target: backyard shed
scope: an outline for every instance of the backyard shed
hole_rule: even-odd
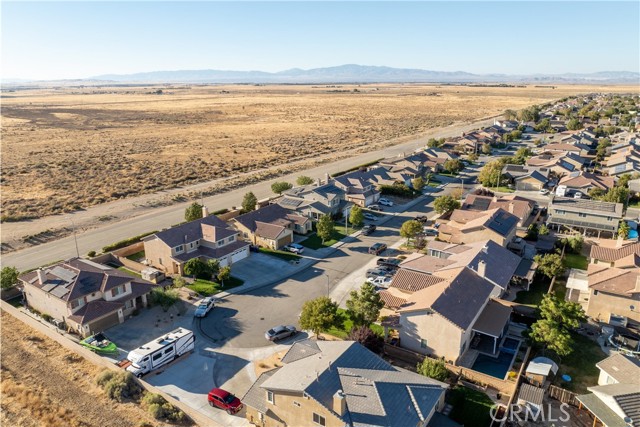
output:
[[[517,404],[528,408],[535,417],[542,409],[544,394],[544,390],[541,388],[533,386],[529,384],[523,384],[520,389],[517,400]]]
[[[544,357],[536,357],[529,362],[525,372],[525,376],[530,383],[538,386],[542,386],[552,373],[554,376],[558,371],[558,365],[551,359]]]

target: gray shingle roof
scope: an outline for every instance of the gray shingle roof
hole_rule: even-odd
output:
[[[216,231],[216,238],[219,239],[228,237],[237,233],[233,229],[232,231],[225,222],[214,216],[209,216],[161,231],[142,240],[150,239],[154,236],[162,241],[170,247],[175,247],[186,242],[191,242],[203,238],[202,226],[203,224],[212,226],[218,228]]]
[[[596,367],[606,372],[610,376],[620,383],[631,383],[640,385],[640,361],[636,358],[631,358],[619,353],[617,353],[597,363]]]
[[[262,388],[262,384],[268,379],[272,377],[280,368],[276,368],[262,373],[260,376],[252,385],[241,400],[246,405],[256,409],[260,412],[266,414],[269,409],[266,403],[266,391]]]
[[[578,199],[562,197],[553,197],[550,207],[554,209],[568,210],[578,212],[584,212],[604,215],[609,214],[615,217],[621,217],[623,210],[623,203],[618,203],[606,202],[594,200]]]

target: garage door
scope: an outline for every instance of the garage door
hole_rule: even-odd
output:
[[[118,311],[112,313],[101,319],[99,319],[90,323],[90,327],[91,333],[95,333],[104,331],[110,327],[117,325],[119,322]]]
[[[293,236],[294,235],[290,234],[286,236],[285,236],[277,241],[277,248],[279,249],[288,244],[292,243],[293,241]]]
[[[246,247],[232,253],[231,259],[232,263],[239,261],[247,257],[248,255],[248,247]]]

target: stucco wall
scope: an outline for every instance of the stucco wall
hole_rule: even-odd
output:
[[[70,314],[66,302],[59,299],[46,292],[45,292],[30,284],[24,284],[24,292],[29,306],[44,314],[47,314],[60,321],[65,321]]]
[[[313,417],[314,412],[319,415],[324,417],[326,422],[326,427],[344,427],[344,422],[339,419],[313,399],[308,399],[300,395],[280,393],[274,393],[274,404],[266,402],[266,390],[265,393],[265,401],[267,405],[273,412],[289,426],[314,426]],[[256,410],[252,408],[247,407],[246,417],[251,422],[253,416],[253,422],[257,425],[264,425],[264,427],[272,427],[281,426],[281,424],[266,416],[264,418],[265,424],[258,423],[259,418]],[[294,405],[296,401],[300,406]]]
[[[428,314],[424,311],[419,312],[403,313],[400,318],[401,329],[399,327],[400,340],[401,346],[410,350],[420,353],[433,355],[437,357],[444,357],[446,360],[455,362],[458,358],[460,353],[460,346],[462,342],[462,331],[457,327],[437,313]],[[421,347],[421,339],[427,339],[426,348]]]
[[[152,239],[144,242],[145,257],[150,261],[151,265],[155,268],[168,273],[173,273],[173,268],[172,266],[173,262],[170,258],[171,254],[171,249],[158,239]],[[160,259],[162,260],[162,264],[160,264]]]

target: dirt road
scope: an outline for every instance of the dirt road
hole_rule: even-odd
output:
[[[151,231],[169,227],[184,220],[184,209],[192,201],[166,206],[158,206],[176,194],[203,190],[216,183],[215,181],[113,202],[97,206],[71,214],[51,216],[31,221],[2,224],[2,243],[16,247],[20,247],[24,236],[37,234],[50,230],[66,229],[67,237],[8,253],[3,253],[3,263],[23,270],[36,267],[51,262],[76,256],[75,238],[71,235],[72,223],[76,226],[78,252],[81,256],[92,250],[99,251],[104,246],[125,238]],[[341,154],[341,160],[302,170],[274,179],[261,182],[213,196],[204,198],[204,202],[211,212],[224,208],[239,206],[245,193],[251,191],[260,199],[273,195],[269,185],[276,180],[286,180],[293,183],[296,177],[303,174],[314,178],[324,178],[325,173],[332,173],[378,159],[410,152],[425,145],[428,138],[433,137],[437,138],[460,135],[464,131],[474,129],[492,123],[493,119],[484,119],[471,123],[459,123],[447,127],[434,129],[426,135],[420,136],[383,149],[357,154],[349,153],[348,150]],[[295,163],[288,167],[296,167]]]
[[[6,313],[2,311],[1,320],[2,324],[1,345],[2,350],[1,367],[2,380],[1,384],[2,396],[0,416],[0,424],[5,426],[46,427],[74,427],[78,426],[115,427],[140,426],[144,421],[151,425],[159,425],[144,410],[134,403],[118,403],[107,398],[95,384],[94,377],[101,369],[65,349],[58,344]]]

